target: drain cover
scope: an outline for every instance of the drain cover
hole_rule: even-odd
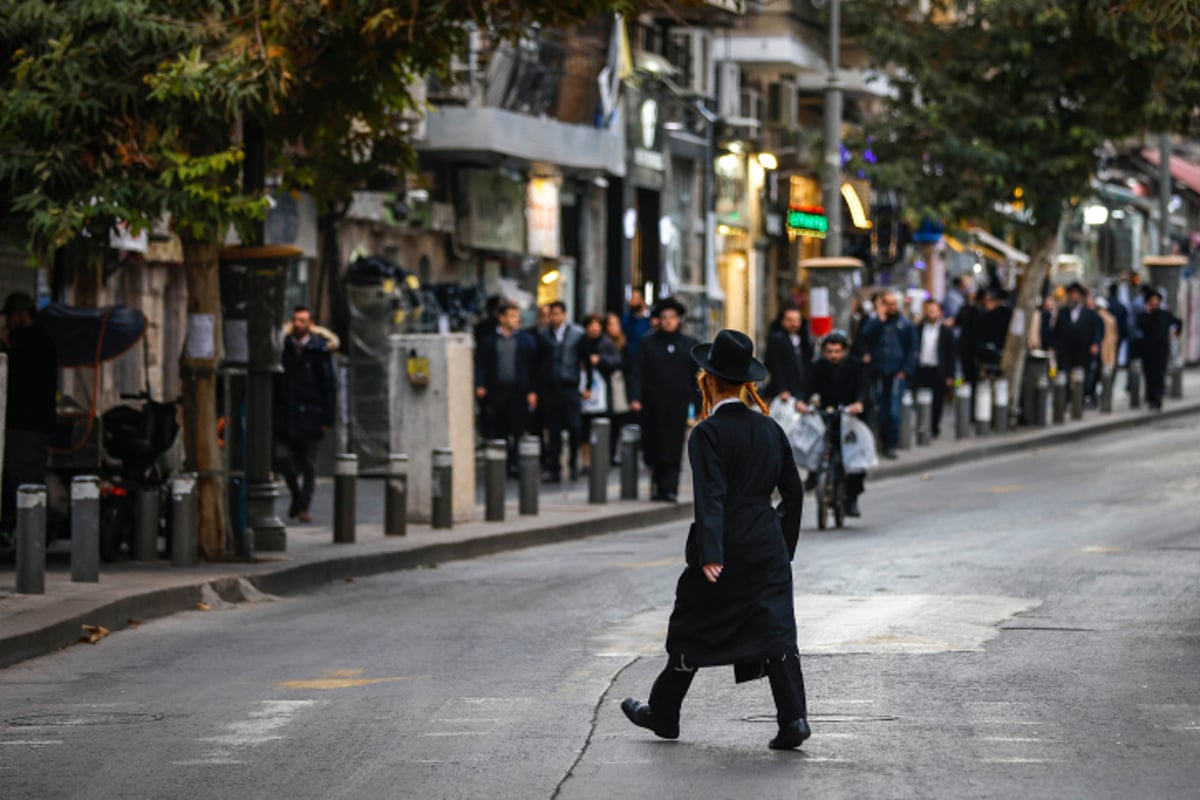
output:
[[[13,718],[7,721],[9,725],[17,727],[51,727],[138,724],[163,720],[163,715],[155,714],[100,711],[102,712],[69,712],[33,714]]]

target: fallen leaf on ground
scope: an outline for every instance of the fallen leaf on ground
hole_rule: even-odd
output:
[[[926,472],[928,473],[922,473],[921,478],[922,481],[929,481],[933,478],[932,477],[931,473]]]
[[[198,602],[196,605],[196,610],[203,611],[210,611],[211,607],[208,603],[202,602]]]
[[[110,631],[102,626],[96,626],[84,624],[81,627],[85,635],[80,637],[79,641],[84,643],[95,644],[101,639],[109,635]]]
[[[140,619],[130,618],[127,620],[127,624],[131,627],[135,627],[139,626],[142,622]]]
[[[355,578],[351,577],[347,577],[346,579],[345,577],[345,582],[349,583],[353,583]]]

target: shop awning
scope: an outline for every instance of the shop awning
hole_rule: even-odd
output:
[[[1173,179],[1194,193],[1200,194],[1200,166],[1173,153],[1169,163],[1170,172]],[[1157,150],[1145,149],[1141,151],[1141,157],[1155,167],[1160,167],[1160,154]]]
[[[988,248],[998,252],[1003,257],[997,260],[1006,260],[1018,264],[1028,264],[1030,260],[1029,255],[1015,248],[981,228],[976,227],[967,229],[968,234],[975,240]]]

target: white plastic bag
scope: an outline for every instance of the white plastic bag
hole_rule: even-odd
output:
[[[862,473],[878,465],[878,460],[873,433],[868,425],[856,417],[848,414],[841,414],[841,442],[843,466],[845,472],[853,474]]]
[[[769,416],[787,432],[799,414],[795,407],[794,401],[789,401],[776,397],[770,402],[769,409]]]
[[[581,399],[581,414],[603,414],[609,412],[606,383],[598,368],[593,373],[593,377],[589,387],[586,371],[581,374],[580,387],[581,394],[590,388],[591,395],[586,399]]]
[[[826,427],[819,413],[797,414],[790,428],[787,429],[787,436],[797,466],[809,471],[813,471],[819,468],[824,452]]]

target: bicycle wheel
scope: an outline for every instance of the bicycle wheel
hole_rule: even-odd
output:
[[[817,502],[817,525],[819,530],[825,530],[828,522],[829,509],[831,497],[830,474],[826,467],[822,467],[818,475],[815,494]]]
[[[832,489],[832,503],[834,520],[837,528],[842,528],[844,524],[845,518],[846,502],[845,497],[845,486],[846,482],[844,473],[839,466],[834,472],[835,476]]]

